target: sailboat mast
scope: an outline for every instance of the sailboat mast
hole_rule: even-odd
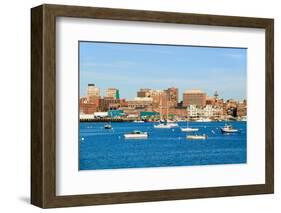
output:
[[[167,103],[166,106],[166,119],[168,122],[168,100],[165,102]]]
[[[186,106],[186,129],[188,126],[188,110]]]
[[[160,111],[160,122],[162,119],[162,100],[161,96],[159,96],[160,98],[159,113]]]

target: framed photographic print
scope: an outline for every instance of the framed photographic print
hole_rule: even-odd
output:
[[[31,9],[31,81],[32,85],[31,150],[31,203],[43,208],[156,201],[274,193],[274,45],[274,19],[192,14],[58,5],[42,5]]]

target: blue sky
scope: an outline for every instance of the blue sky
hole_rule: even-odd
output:
[[[201,89],[211,96],[217,90],[220,97],[226,99],[232,98],[242,100],[246,98],[247,56],[247,49],[239,48],[225,48],[184,46],[158,45],[114,43],[84,42],[80,42],[80,97],[86,94],[87,83],[95,83],[101,90],[101,95],[104,95],[106,88],[112,87],[120,89],[120,98],[132,99],[136,96],[136,92],[141,88],[164,89],[173,86],[179,88],[179,98],[182,99],[182,93],[187,89]]]

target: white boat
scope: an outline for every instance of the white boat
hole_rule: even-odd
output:
[[[187,135],[186,138],[190,140],[203,140],[207,139],[207,135],[203,134],[204,135]]]
[[[166,121],[162,119],[162,102],[160,98],[159,113],[160,111],[160,120],[159,124],[154,125],[154,128],[161,129],[168,129],[176,127],[178,127],[178,123],[174,122],[175,121],[168,120],[168,104],[167,107],[167,119]]]
[[[188,119],[186,122],[186,128],[181,128],[181,131],[184,132],[194,132],[199,130],[199,128],[193,128],[189,127],[188,123]],[[186,111],[188,112],[188,110]],[[188,113],[186,114],[188,115]]]
[[[178,123],[171,121],[169,121],[166,123],[172,127],[178,127],[179,126]]]
[[[199,131],[199,128],[193,128],[187,127],[185,128],[181,128],[181,131],[184,132],[194,132]]]
[[[125,139],[147,139],[148,137],[148,133],[146,132],[136,131],[132,131],[134,132],[124,134]]]
[[[112,129],[112,128],[111,124],[105,124],[104,127],[106,129]]]
[[[153,126],[155,127],[153,128],[164,129],[169,129],[173,127],[171,124],[165,123],[161,123]]]
[[[132,122],[136,123],[144,123],[144,121],[142,120],[136,120]]]
[[[221,132],[224,133],[238,133],[241,131],[237,129],[235,129],[230,125],[225,125],[225,126],[221,128]]]

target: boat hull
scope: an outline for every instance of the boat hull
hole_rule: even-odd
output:
[[[163,125],[159,124],[161,125],[154,125],[154,128],[161,129],[169,129],[173,127],[169,125]]]
[[[181,131],[184,132],[195,132],[200,130],[197,128],[181,128]]]
[[[229,130],[221,128],[221,132],[224,134],[225,133],[230,134],[228,133],[232,134],[235,133],[240,133],[240,131],[236,129]]]
[[[148,135],[146,134],[138,134],[140,135],[132,134],[126,134],[124,135],[125,139],[147,139],[148,137]]]
[[[194,135],[190,135],[185,137],[190,140],[203,140],[207,139],[207,136],[201,136],[197,135],[199,136]]]

